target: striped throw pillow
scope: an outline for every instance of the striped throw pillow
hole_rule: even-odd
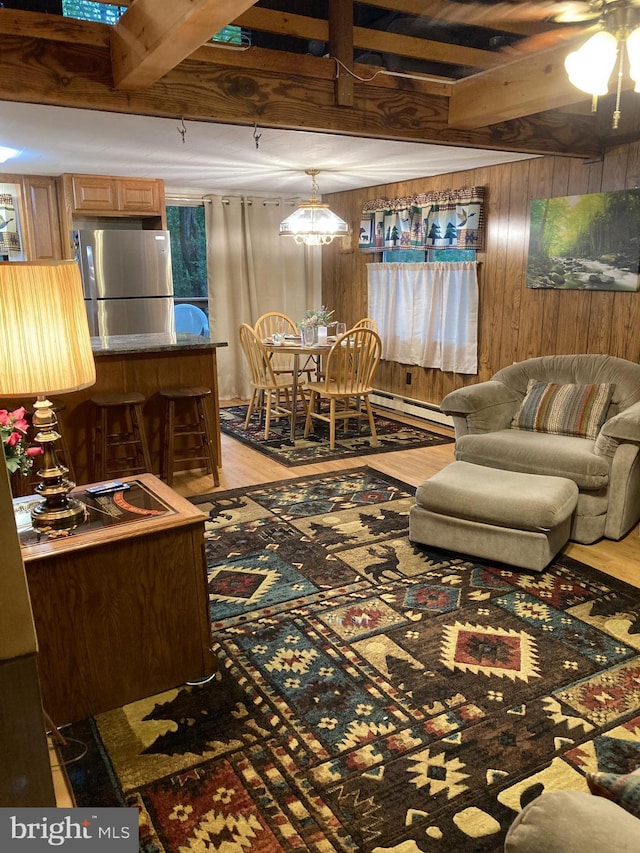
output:
[[[559,384],[530,380],[525,397],[511,424],[511,428],[561,435],[571,435],[595,439],[605,419],[610,404],[614,386],[609,383],[582,385]]]
[[[640,818],[640,768],[626,774],[617,774],[602,772],[587,772],[586,777],[589,788],[592,794],[611,800],[635,816]]]

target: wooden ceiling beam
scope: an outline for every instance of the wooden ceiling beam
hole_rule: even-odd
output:
[[[396,34],[365,27],[353,27],[353,45],[361,50],[398,55],[418,59],[441,62],[450,65],[462,65],[477,68],[491,68],[504,61],[504,57],[497,52],[473,48],[432,40]],[[327,20],[280,12],[259,7],[255,7],[236,17],[233,23],[244,28],[308,40],[329,41],[329,25]]]
[[[449,122],[452,127],[463,129],[474,129],[535,114],[545,110],[556,109],[582,102],[589,97],[575,88],[569,81],[564,65],[565,58],[572,46],[566,44],[547,51],[522,58],[497,68],[479,73],[455,82],[450,101]],[[629,81],[623,88],[630,88],[633,84]]]
[[[47,104],[78,108],[245,125],[335,133],[356,136],[531,153],[592,157],[601,153],[589,118],[547,113],[476,130],[456,130],[448,124],[448,97],[429,93],[426,86],[417,80],[378,78],[368,82],[354,81],[354,106],[346,109],[335,104],[335,64],[319,57],[288,57],[287,66],[269,67],[269,56],[279,52],[256,49],[240,52],[205,47],[167,73],[162,80],[142,91],[119,91],[112,86],[110,54],[106,48],[5,35],[3,39],[3,60],[0,64],[0,100]],[[281,54],[276,62],[285,64],[286,56]],[[305,76],[299,75],[299,68],[304,66]]]
[[[353,106],[354,96],[353,57],[354,52],[353,39],[353,0],[329,0],[329,42],[331,55],[346,73],[337,73],[335,83],[336,103],[341,106]]]
[[[111,27],[105,24],[85,21],[80,21],[58,15],[48,14],[40,14],[0,7],[0,34],[36,38],[69,43],[75,43],[109,48]]]
[[[152,85],[225,26],[231,23],[239,11],[243,11],[252,6],[257,0],[135,0],[111,30],[111,45],[113,81],[116,88],[128,90],[143,89]]]

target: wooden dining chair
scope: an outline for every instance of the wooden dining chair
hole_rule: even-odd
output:
[[[374,330],[362,327],[351,329],[334,343],[326,358],[325,378],[321,381],[307,383],[305,387],[310,393],[305,424],[304,436],[308,437],[314,419],[329,423],[330,435],[330,448],[334,450],[335,442],[336,421],[342,421],[345,430],[350,419],[360,419],[363,415],[363,404],[369,421],[373,446],[377,446],[378,442],[374,419],[369,398],[372,388],[373,376],[379,362],[382,348],[380,338]],[[324,414],[317,405],[324,399],[329,400],[329,414]]]
[[[361,319],[355,323],[353,328],[368,328],[378,332],[378,326],[376,321],[373,318],[367,317]]]
[[[245,421],[245,430],[255,410],[265,413],[265,439],[269,438],[271,419],[286,417],[290,420],[293,415],[290,403],[293,390],[293,376],[286,377],[276,374],[262,340],[250,325],[245,323],[240,326],[239,333],[240,341],[251,375],[252,395],[249,404]],[[303,392],[300,396],[306,411],[306,402]]]
[[[267,312],[259,317],[254,326],[254,330],[261,340],[271,339],[275,333],[280,333],[284,327],[284,335],[295,335],[299,334],[295,321],[285,314],[280,312]],[[287,374],[293,375],[293,368],[294,360],[292,355],[287,353],[270,353],[270,358],[273,370],[276,376]],[[316,364],[312,359],[308,358],[300,368],[299,373],[309,381],[315,377]]]

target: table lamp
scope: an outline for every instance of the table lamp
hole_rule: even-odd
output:
[[[31,510],[32,523],[35,531],[72,530],[84,519],[85,508],[82,503],[68,497],[68,492],[76,485],[65,477],[69,470],[57,461],[55,445],[60,436],[56,429],[57,419],[47,394],[62,394],[82,389],[95,383],[96,374],[79,268],[75,261],[54,262],[0,262],[0,397],[36,395],[32,424],[36,431],[34,439],[43,448],[43,461],[37,475],[42,479],[34,490],[44,499]]]

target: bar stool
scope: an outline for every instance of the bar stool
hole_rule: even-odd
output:
[[[60,437],[55,447],[57,460],[68,469],[68,477],[71,481],[76,482],[70,449],[62,422],[61,414],[65,408],[65,403],[57,400],[52,400],[52,409],[56,415],[57,425],[56,429]],[[11,476],[11,485],[13,497],[27,496],[33,493],[36,485],[42,481],[36,474],[42,462],[42,455],[34,457],[33,466],[28,476],[24,477],[18,471]],[[29,438],[33,439],[34,434],[32,423],[33,409],[28,409],[26,416],[30,426]]]
[[[134,474],[152,471],[149,449],[142,414],[142,405],[145,401],[144,395],[135,391],[121,393],[109,393],[97,395],[90,399],[96,410],[95,439],[95,481],[103,481],[114,475]]]
[[[220,485],[218,469],[217,446],[214,440],[208,413],[204,399],[211,394],[211,389],[203,386],[165,387],[159,392],[166,402],[165,437],[162,459],[161,476],[171,486],[176,465],[187,461],[204,463],[207,473],[212,474],[215,487]]]

